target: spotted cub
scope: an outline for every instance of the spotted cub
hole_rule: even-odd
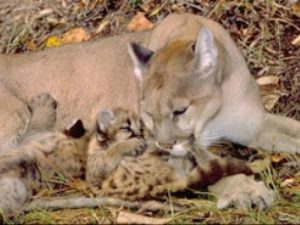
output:
[[[97,119],[96,132],[91,138],[88,151],[86,177],[87,181],[94,185],[99,187],[99,195],[116,197],[131,200],[135,200],[156,197],[168,191],[174,192],[181,191],[189,187],[200,187],[209,185],[214,183],[224,176],[241,173],[249,175],[253,173],[245,162],[237,159],[220,158],[209,152],[198,149],[192,144],[194,140],[183,140],[176,144],[170,149],[157,146],[155,142],[151,141],[142,121],[132,112],[117,108],[112,110],[108,109],[99,112]]]
[[[32,114],[31,121],[27,131],[18,147],[0,155],[0,212],[6,216],[18,213],[24,205],[31,197],[51,180],[60,175],[62,175],[67,178],[72,178],[81,177],[85,174],[86,153],[88,138],[85,134],[85,130],[81,121],[79,120],[63,131],[52,131],[56,120],[56,101],[48,94],[42,94],[32,98],[29,104],[29,108]]]

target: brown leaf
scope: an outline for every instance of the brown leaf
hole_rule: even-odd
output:
[[[281,95],[282,94],[278,91],[279,77],[277,76],[269,75],[271,76],[266,76],[258,78],[256,81],[259,86],[261,95],[261,98],[265,108],[269,111],[272,110],[275,105],[278,101]]]
[[[30,40],[25,43],[25,47],[29,50],[33,51],[37,49],[37,47],[33,40]]]
[[[165,224],[169,222],[170,222],[171,219],[169,218],[155,218],[141,215],[127,212],[123,211],[122,211],[118,214],[116,223],[119,224]]]
[[[280,187],[283,187],[290,186],[294,183],[295,179],[293,178],[290,178],[286,179],[282,182],[280,183]]]
[[[101,33],[106,30],[106,28],[110,25],[110,21],[109,20],[106,20],[102,21],[96,30],[95,34],[96,33],[97,34]]]
[[[292,45],[299,46],[300,46],[300,35],[299,35],[292,41]]]
[[[272,75],[268,76],[264,76],[257,79],[256,81],[258,85],[270,85],[270,84],[274,85],[278,85],[279,81],[279,77],[277,76]]]
[[[287,156],[287,154],[281,153],[273,153],[270,159],[271,159],[272,162],[278,163],[285,159]]]
[[[89,34],[82,28],[75,28],[71,30],[70,30],[63,34],[63,36],[61,40],[63,44],[71,43],[75,43],[89,40],[91,38],[90,34]]]
[[[300,17],[300,0],[295,0],[297,1],[290,1],[292,4],[292,11],[296,16]]]
[[[281,95],[278,93],[276,94],[272,94],[261,96],[262,101],[264,106],[267,111],[271,111],[274,107],[278,101]]]
[[[131,19],[132,20],[128,23],[127,28],[128,30],[132,32],[138,32],[152,29],[154,27],[153,23],[152,23],[145,17],[143,13],[139,12]]]

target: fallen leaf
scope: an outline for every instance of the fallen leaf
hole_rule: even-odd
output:
[[[51,36],[49,37],[48,37],[45,43],[45,47],[48,48],[60,46],[63,44],[61,40],[58,36]]]
[[[106,20],[104,21],[101,22],[101,23],[98,27],[95,33],[98,34],[103,32],[107,27],[110,23],[110,21]]]
[[[287,156],[287,154],[281,153],[273,153],[271,156],[270,160],[273,162],[278,163],[285,159]]]
[[[274,85],[278,85],[279,81],[279,77],[278,76],[270,75],[268,76],[264,76],[257,79],[256,81],[258,85],[270,85],[270,84]]]
[[[30,40],[25,43],[25,47],[29,50],[33,51],[37,49],[37,47],[33,40]]]
[[[138,32],[152,29],[154,27],[153,23],[152,23],[145,17],[143,13],[139,12],[131,19],[132,20],[128,23],[127,28],[130,32]]]
[[[75,28],[71,30],[70,30],[63,34],[63,38],[62,36],[61,40],[63,44],[72,43],[76,43],[89,40],[91,37],[89,33],[82,28]]]
[[[143,2],[141,6],[140,4],[140,8],[145,12],[148,12],[149,11],[151,7],[150,6],[150,2]]]
[[[290,178],[286,179],[282,182],[280,183],[280,187],[283,187],[290,186],[294,183],[295,179],[293,178]]]
[[[164,6],[164,4],[162,4],[159,6],[150,13],[149,16],[150,17],[157,15],[163,8]]]
[[[118,214],[116,223],[119,224],[165,224],[171,221],[171,219],[169,218],[155,218],[141,215],[127,212],[122,211]]]
[[[292,41],[292,45],[299,46],[300,46],[300,35],[299,35]]]
[[[264,106],[267,111],[271,111],[274,107],[278,101],[281,95],[279,93],[275,94],[263,95],[261,96],[262,102]]]
[[[275,105],[278,101],[281,96],[281,93],[278,89],[279,80],[280,80],[278,76],[268,75],[270,76],[266,76],[258,78],[256,81],[259,86],[260,90],[261,98],[264,106],[266,110],[271,111],[274,107]]]
[[[294,1],[290,1],[290,2],[292,5],[291,9],[292,8],[293,15],[294,14],[299,17],[300,17],[300,0],[296,1],[298,0]]]

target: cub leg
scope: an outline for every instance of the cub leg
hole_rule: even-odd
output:
[[[0,178],[0,215],[6,216],[15,215],[20,212],[21,212],[23,206],[28,198],[28,191],[26,187],[24,182],[21,179],[13,177],[4,177]]]
[[[19,142],[21,137],[25,134],[31,117],[30,112],[26,104],[22,100],[17,97],[0,82],[0,128],[1,126],[0,135],[0,154],[4,152],[8,151],[13,147],[17,146]]]
[[[195,158],[197,164],[196,168],[192,170],[188,177],[189,186],[193,186],[198,188],[202,187],[206,187],[215,183],[224,177],[232,175],[237,174],[253,175],[254,173],[246,161],[231,157],[227,157],[223,158],[216,155],[208,151],[197,148],[194,147],[190,152],[192,153]]]
[[[101,149],[93,150],[89,149],[89,152],[93,152],[93,155],[88,156],[86,178],[89,183],[96,185],[101,185],[103,180],[120,164],[124,157],[129,156],[136,156],[145,150],[146,144],[144,141],[137,138],[132,138],[127,140],[116,143],[111,144],[108,149],[104,150],[105,149]],[[92,141],[90,145],[93,145]],[[98,141],[94,139],[93,141]]]
[[[248,208],[255,207],[261,209],[267,208],[271,206],[274,200],[274,196],[272,191],[268,190],[268,189],[262,181],[258,182],[254,180],[253,176],[246,176],[242,174],[238,174],[223,178],[213,185],[209,186],[208,190],[217,196],[217,208],[221,209],[226,208],[230,206],[233,206],[237,208]]]
[[[44,132],[54,127],[56,119],[56,102],[49,94],[43,93],[32,98],[29,104],[29,108],[31,112],[31,119],[27,129],[27,133],[23,136],[20,144],[12,151],[4,153],[0,156],[0,173],[8,167],[13,166],[23,161],[30,163],[35,161],[39,158],[44,157],[44,152],[41,152],[40,149],[51,151],[52,147],[50,145],[47,150],[45,143],[40,143],[43,147],[39,149],[39,140],[42,142],[43,139],[47,139],[52,138],[55,144],[55,136],[51,137],[51,133]]]
[[[35,174],[36,172],[29,169],[29,165],[33,164],[40,158],[45,156],[40,150],[38,143],[38,139],[41,140],[50,137],[46,132],[42,132],[53,128],[56,116],[56,101],[48,94],[41,94],[32,98],[29,104],[29,108],[32,114],[30,123],[28,127],[28,133],[23,137],[24,141],[17,147],[13,150],[1,155],[0,158],[0,212],[6,216],[12,214],[16,214],[21,211],[23,206],[30,197],[35,189],[39,187],[39,179],[37,175],[32,176],[31,173]],[[31,172],[21,177],[18,174],[18,170],[22,170],[19,165],[25,163],[29,164],[24,167]],[[42,149],[45,147],[43,143],[40,144],[44,146]],[[8,171],[15,172],[12,174]],[[37,143],[36,145],[32,143]],[[33,170],[35,170],[34,166]]]
[[[57,104],[50,94],[46,93],[43,93],[33,97],[30,101],[28,106],[32,114],[29,126],[28,127],[28,132],[31,133],[36,133],[40,131],[50,130],[54,128],[56,121],[56,112]]]

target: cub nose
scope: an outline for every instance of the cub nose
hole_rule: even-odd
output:
[[[175,139],[174,141],[168,142],[157,142],[160,147],[164,148],[168,148],[169,149],[173,147],[177,142]]]

